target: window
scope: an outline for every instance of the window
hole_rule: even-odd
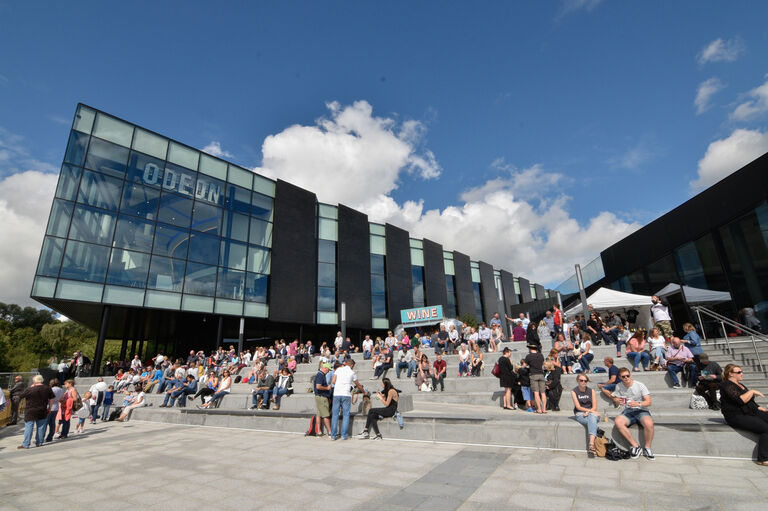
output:
[[[125,213],[149,220],[156,220],[159,202],[160,192],[154,189],[136,185],[126,184],[123,194],[120,210]]]
[[[166,257],[156,256],[152,256],[147,284],[147,288],[164,291],[181,292],[184,280],[186,262],[182,260],[173,259]]]
[[[139,288],[143,288],[145,285],[149,268],[150,256],[146,254],[124,250],[116,249],[112,252],[107,279],[107,283],[117,285]]]
[[[72,215],[74,205],[72,203],[60,200],[54,200],[46,232],[49,235],[65,238],[69,229],[70,222]]]
[[[111,245],[113,233],[116,220],[116,215],[105,211],[85,206],[77,205],[74,210],[69,235],[70,239],[105,245]]]
[[[413,307],[423,307],[425,304],[424,279],[424,270],[423,266],[412,266],[412,289]]]
[[[213,235],[221,235],[221,228],[223,213],[222,209],[204,202],[199,201],[195,201],[193,206],[192,219],[192,224],[191,229],[204,232]]]
[[[104,282],[109,260],[110,251],[109,247],[99,246],[81,242],[69,240],[67,243],[60,274],[60,278],[92,282]]]
[[[214,265],[218,264],[219,260],[219,249],[220,241],[217,237],[197,233],[190,236],[190,245],[188,260]]]
[[[133,149],[155,157],[164,160],[167,155],[168,140],[162,137],[141,129],[136,127],[132,147]]]
[[[101,113],[97,113],[93,130],[93,135],[126,147],[130,147],[133,136],[133,126],[117,119]]]
[[[386,293],[386,283],[385,260],[385,256],[377,253],[371,253],[370,257],[371,275],[371,288],[372,310],[372,318],[387,318]],[[371,234],[371,238],[375,237]]]
[[[64,164],[61,169],[55,197],[71,201],[75,201],[79,190],[79,185],[80,177],[82,173],[82,169],[68,164]]]
[[[271,274],[271,254],[270,250],[261,247],[253,246],[249,246],[248,252],[247,269],[249,271],[264,274]]]
[[[318,239],[318,246],[317,281],[318,288],[317,295],[317,311],[323,311],[332,312],[336,311],[336,286],[337,282],[336,269],[336,242],[324,239]]]
[[[161,188],[163,181],[163,171],[165,163],[162,159],[158,159],[132,150],[128,163],[126,174],[127,181],[154,187]]]
[[[192,171],[171,163],[166,163],[162,183],[163,190],[171,191],[187,197],[193,197],[196,192],[196,172]]]
[[[136,250],[144,252],[151,252],[154,235],[155,227],[154,223],[124,215],[122,215],[118,218],[113,245],[118,248],[123,248]]]
[[[171,193],[164,192],[160,200],[160,206],[158,214],[158,220],[165,223],[179,227],[183,227],[188,228],[190,225],[193,201],[191,199]]]
[[[246,277],[245,300],[252,302],[267,303],[267,294],[269,277],[266,275],[251,273],[247,273]]]
[[[172,141],[171,140],[168,155],[168,160],[176,164],[190,169],[197,170],[198,166],[198,161],[199,155],[198,151]]]
[[[271,247],[272,235],[272,224],[268,222],[254,218],[250,218],[250,243],[251,243],[267,247]]]
[[[481,296],[482,296],[481,285],[479,282],[473,282],[473,289],[474,299],[476,314],[476,318],[480,321],[482,321],[484,317],[484,313],[483,308]]]
[[[92,138],[88,149],[88,153],[85,164],[86,168],[116,177],[121,178],[125,175],[129,152],[127,148],[102,140],[96,138]]]
[[[251,193],[250,191],[235,185],[229,184],[226,187],[225,208],[245,214],[250,214],[251,210]]]
[[[187,249],[190,237],[189,231],[160,224],[156,226],[155,237],[152,252],[154,254],[182,259],[187,258]],[[217,252],[213,265],[218,258],[218,253]],[[215,246],[218,252],[218,244],[216,241]]]
[[[216,266],[207,265],[198,263],[188,262],[186,265],[186,270],[184,280],[184,293],[207,296],[214,296],[216,288],[217,270]]]
[[[228,268],[218,268],[218,279],[216,297],[238,300],[243,300],[245,288],[245,272],[235,270]]]
[[[90,137],[86,134],[80,133],[72,130],[65,154],[65,162],[79,166],[83,166],[85,159],[85,155],[89,140]]]
[[[451,318],[457,318],[457,302],[455,288],[455,277],[450,274],[446,274],[445,278],[446,282],[447,301],[445,308],[445,316]]]
[[[227,240],[221,241],[220,261],[220,265],[239,270],[245,270],[248,248],[248,244]]]
[[[222,235],[227,238],[231,238],[241,241],[248,241],[249,220],[248,216],[233,212],[228,210],[224,210],[223,215],[223,220]]]
[[[54,277],[58,276],[61,261],[64,251],[65,240],[46,236],[42,248],[37,270],[37,274]]]
[[[83,174],[78,196],[78,202],[97,207],[114,211],[117,211],[120,203],[123,181],[118,179],[94,172],[86,170]]]
[[[251,215],[256,218],[271,222],[273,218],[272,214],[273,210],[273,200],[272,198],[256,192],[253,192],[252,197],[252,202]]]

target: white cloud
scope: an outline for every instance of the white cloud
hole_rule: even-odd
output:
[[[263,159],[262,167],[255,170],[274,178],[280,178],[315,192],[322,201],[343,203],[351,205],[359,204],[379,194],[387,194],[396,188],[402,170],[423,179],[432,179],[439,176],[441,170],[433,152],[419,148],[425,136],[425,127],[419,121],[411,120],[399,123],[394,119],[373,116],[372,106],[365,101],[357,101],[352,105],[343,107],[337,102],[327,103],[331,117],[318,119],[312,126],[295,125],[265,139],[262,146]]]
[[[33,157],[24,142],[24,138],[0,127],[0,165],[0,176],[22,171],[30,169],[34,169],[46,172],[58,172],[58,167],[37,159]]]
[[[719,78],[713,77],[706,80],[699,85],[694,103],[697,114],[701,114],[708,110],[711,106],[710,101],[713,96],[724,88],[726,86]]]
[[[232,158],[233,154],[229,153],[229,152],[222,149],[220,142],[216,141],[212,141],[200,150],[207,153],[213,156],[221,158]]]
[[[558,20],[571,13],[579,10],[583,10],[590,12],[603,2],[603,0],[563,0],[561,4],[560,9],[556,18]]]
[[[731,121],[745,121],[760,116],[768,111],[768,78],[763,84],[749,91],[746,95],[750,99],[738,105],[730,115]]]
[[[721,38],[717,38],[704,47],[699,53],[697,57],[698,63],[701,65],[712,62],[734,62],[745,50],[745,46],[741,39],[735,38],[724,40]]]
[[[50,208],[57,181],[57,175],[31,170],[9,175],[0,181],[0,241],[0,259],[3,263],[0,267],[0,301],[7,303],[16,303],[24,306],[29,305],[40,306],[29,297]]]
[[[649,160],[654,154],[651,150],[648,149],[644,143],[640,143],[630,148],[626,152],[608,160],[608,164],[612,166],[630,170],[636,169]]]
[[[698,178],[690,182],[692,191],[698,191],[711,185],[734,172],[768,151],[768,133],[757,130],[737,129],[729,137],[710,143],[703,158],[698,163]]]

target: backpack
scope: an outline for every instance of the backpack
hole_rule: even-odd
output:
[[[317,436],[316,430],[318,425],[317,416],[313,415],[310,420],[309,427],[307,431],[305,432],[305,436]]]

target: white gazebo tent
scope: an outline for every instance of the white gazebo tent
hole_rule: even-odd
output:
[[[688,304],[713,304],[731,301],[731,296],[729,292],[715,291],[706,289],[696,288],[688,286],[681,286],[678,284],[670,283],[655,294],[660,297],[668,296],[677,293],[683,292],[685,300]]]
[[[639,312],[635,324],[638,327],[644,327],[649,328],[652,326],[650,313],[650,307],[652,304],[650,296],[631,294],[602,287],[597,290],[587,298],[588,305],[592,306],[595,311],[621,313],[626,319],[626,311],[633,309]],[[566,311],[566,316],[571,317],[576,314],[581,314],[585,311],[580,301]]]

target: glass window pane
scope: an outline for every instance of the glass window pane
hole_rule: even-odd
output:
[[[252,302],[267,303],[267,298],[269,276],[265,275],[251,273],[247,273],[246,278],[245,300]]]
[[[187,250],[189,239],[189,231],[180,229],[160,224],[156,226],[155,238],[152,250],[153,254],[168,256],[182,259],[186,259],[187,255]]]
[[[172,191],[191,198],[195,194],[196,188],[196,173],[171,163],[166,163],[163,177],[162,186],[165,191]]]
[[[319,324],[323,324],[338,325],[338,314],[334,312],[317,311],[316,316],[316,322]]]
[[[133,136],[133,126],[127,123],[101,113],[97,113],[93,133],[97,137],[119,144],[125,147],[130,147]]]
[[[144,290],[132,288],[115,286],[105,286],[103,300],[102,302],[125,305],[142,306],[144,302]]]
[[[412,292],[414,307],[423,306],[424,302],[424,286],[423,267],[419,266],[412,266]]]
[[[377,254],[371,254],[370,260],[371,262],[371,273],[376,274],[385,274],[385,256]]]
[[[110,249],[107,247],[100,246],[74,241],[68,241],[67,244],[60,274],[60,278],[94,282],[103,282],[105,277],[109,260]]]
[[[147,291],[145,299],[145,307],[171,309],[180,309],[181,295],[176,293],[171,293],[159,291]]]
[[[251,223],[250,232],[250,242],[267,247],[271,247],[272,235],[272,224],[268,222],[254,218],[251,218],[250,223]]]
[[[413,265],[420,266],[424,266],[423,249],[412,248],[410,249],[411,263]]]
[[[214,265],[218,264],[219,258],[219,249],[220,241],[218,237],[196,233],[191,236],[188,260]]]
[[[258,174],[254,174],[253,190],[261,193],[270,197],[274,197],[275,193],[275,182]]]
[[[73,125],[73,129],[85,133],[90,134],[93,126],[96,112],[90,108],[80,105],[77,110]]]
[[[386,309],[386,299],[385,295],[372,295],[372,316],[376,318],[387,318]]]
[[[378,274],[371,274],[371,292],[374,294],[385,294],[386,292],[385,276]]]
[[[451,260],[447,259],[444,259],[444,271],[446,275],[455,275],[455,271],[454,262],[451,258]]]
[[[233,270],[228,268],[218,268],[218,274],[217,291],[216,296],[220,298],[225,298],[237,300],[241,300],[244,298],[245,282],[245,272]]]
[[[129,154],[129,149],[105,141],[93,138],[89,146],[85,166],[90,169],[121,178],[125,175]]]
[[[336,289],[332,287],[318,287],[318,298],[317,311],[336,311]]]
[[[31,296],[36,297],[54,297],[57,279],[53,278],[37,277],[34,280]]]
[[[479,269],[477,268],[471,268],[471,277],[473,282],[479,282],[481,281]]]
[[[61,170],[57,187],[56,196],[58,198],[75,201],[79,187],[79,182],[82,171],[80,168],[70,165],[64,164]]]
[[[191,199],[171,193],[163,193],[160,200],[160,206],[158,214],[158,220],[162,222],[180,227],[188,227],[190,226],[193,201]]]
[[[229,315],[242,316],[243,312],[243,302],[236,300],[225,299],[217,297],[214,310],[216,314],[224,314]]]
[[[224,182],[210,177],[199,175],[197,181],[195,189],[195,199],[218,205],[223,207],[225,196],[224,194],[225,186]]]
[[[200,156],[199,169],[200,172],[215,178],[222,180],[226,180],[227,174],[227,163],[202,152]]]
[[[259,247],[249,246],[247,267],[248,271],[265,274],[269,274],[271,271],[271,255],[270,250]]]
[[[88,143],[90,137],[88,135],[75,131],[71,131],[65,155],[65,162],[71,163],[78,166],[83,166],[86,151]]]
[[[46,232],[48,235],[66,238],[69,228],[70,220],[72,216],[72,211],[74,206],[72,203],[63,201],[56,199],[53,204]]]
[[[239,214],[228,210],[224,210],[223,226],[222,231],[224,237],[235,239],[242,241],[248,241],[248,231],[249,217],[245,215]]]
[[[318,286],[330,286],[332,287],[336,285],[336,270],[335,265],[331,264],[323,263],[318,263]]]
[[[221,236],[222,209],[204,202],[196,201],[193,206],[192,223],[192,229],[214,235]]]
[[[189,295],[185,294],[182,300],[182,310],[197,312],[206,312],[210,313],[213,312],[214,300],[213,298],[204,297]]]
[[[338,241],[338,221],[322,218],[318,218],[318,238],[327,240]]]
[[[318,240],[318,261],[322,262],[335,264],[336,260],[336,242],[324,240]]]
[[[121,208],[121,212],[150,220],[156,220],[160,194],[158,190],[137,185],[126,184],[123,193]]]
[[[239,270],[245,270],[246,266],[246,261],[248,248],[248,244],[226,240],[221,242],[220,265]]]
[[[195,150],[171,141],[168,156],[168,161],[193,170],[197,170],[198,164],[199,152]]]
[[[380,224],[373,223],[369,223],[369,230],[370,234],[378,235],[381,236],[385,236],[386,231],[385,230],[385,226]]]
[[[61,261],[64,251],[65,240],[56,238],[45,237],[37,269],[37,274],[54,277],[58,276]]]
[[[91,283],[70,281],[66,280],[59,280],[56,292],[56,298],[84,301],[98,302],[102,300],[103,285]]]
[[[105,245],[111,245],[114,228],[116,221],[116,215],[100,210],[89,207],[79,205],[75,207],[69,234],[70,239]]]
[[[78,202],[105,209],[116,211],[119,207],[122,189],[123,181],[119,179],[95,172],[89,171],[84,171],[80,186],[78,197]]]
[[[134,151],[131,152],[127,168],[126,179],[131,182],[156,187],[161,187],[163,180],[164,161]]]
[[[338,220],[338,209],[337,207],[325,204],[318,204],[318,216],[322,217],[327,218]]]
[[[150,257],[148,254],[117,249],[112,251],[107,280],[107,284],[111,284],[139,288],[145,287],[149,267]]]
[[[251,210],[250,201],[251,203],[251,192],[237,186],[229,184],[226,189],[225,206],[228,209],[240,212],[246,214],[250,214]]]
[[[410,238],[409,240],[409,244],[411,248],[417,248],[421,249],[423,248],[423,244],[422,240],[421,240]]]
[[[230,164],[229,169],[228,180],[229,182],[248,189],[251,190],[252,186],[253,173],[249,171]]]
[[[370,237],[370,250],[372,254],[386,255],[386,245],[384,236],[375,235],[371,234]]]
[[[216,287],[217,270],[216,266],[212,266],[190,262],[186,266],[186,271],[184,281],[184,293],[207,296],[214,296]]]
[[[268,317],[269,313],[269,305],[260,303],[252,303],[246,302],[244,308],[244,315],[248,317],[260,317],[264,318]]]
[[[274,200],[270,197],[254,192],[252,199],[252,203],[251,216],[268,221],[272,221],[273,217],[273,206]]]
[[[175,292],[181,292],[183,284],[185,271],[186,262],[182,260],[168,258],[166,257],[152,256],[147,283],[147,288]]]
[[[147,252],[151,252],[154,235],[155,225],[154,223],[123,215],[119,216],[114,238],[113,246],[119,248],[124,248]]]
[[[163,137],[151,133],[140,128],[136,128],[133,143],[133,149],[160,159],[165,160],[167,153],[168,140]]]

